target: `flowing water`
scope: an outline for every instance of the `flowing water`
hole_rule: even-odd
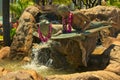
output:
[[[18,61],[14,60],[16,61],[10,60],[1,60],[0,63],[0,67],[3,67],[11,71],[25,70],[23,69],[27,70],[31,69],[34,70],[40,74],[40,75],[45,76],[57,74],[69,74],[74,72],[74,70],[69,70],[55,69],[48,67],[46,66],[51,66],[52,62],[52,59],[49,59],[46,63],[45,65],[39,64],[38,63],[38,58],[37,60],[38,54],[38,50],[42,47],[44,47],[48,45],[46,44],[41,44],[43,45],[40,44],[38,45],[36,45],[38,46],[32,49],[34,50],[32,50],[34,54],[34,57],[30,63],[26,63],[25,65],[22,61]]]
[[[30,63],[24,64],[22,62],[18,61],[2,60],[0,62],[0,67],[3,67],[12,71],[22,70],[25,69],[29,69],[27,70],[32,69],[38,72],[40,75],[45,76],[57,74],[68,74],[76,72],[73,70],[68,70],[54,69],[46,66],[50,66],[52,63],[52,59],[49,59],[45,65],[42,65],[38,64],[38,62],[37,58],[38,54],[37,50],[40,48],[38,47],[33,49],[33,53],[35,54],[33,59]],[[98,54],[104,51],[104,48],[100,46],[101,47],[97,47],[93,53],[96,54]],[[46,46],[45,44],[44,46]]]
[[[69,74],[74,72],[75,71],[70,71],[66,70],[65,72],[65,70],[55,69],[42,65],[39,65],[32,62],[33,63],[28,63],[23,65],[22,62],[18,61],[2,60],[0,62],[0,67],[4,67],[4,68],[9,70],[12,71],[25,70],[23,69],[28,70],[32,70],[30,69],[34,70],[40,74],[40,75],[45,76],[57,74]]]

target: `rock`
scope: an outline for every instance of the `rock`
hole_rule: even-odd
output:
[[[118,45],[112,44],[108,49],[107,53],[108,51],[110,54],[110,60],[109,64],[105,69],[105,70],[110,71],[119,75],[120,77],[120,53],[119,55],[120,51],[120,45]],[[106,52],[105,51],[105,53],[106,53]]]
[[[109,48],[109,45],[105,44],[106,42],[108,43],[111,41],[111,39],[109,40],[108,40],[109,38],[112,37],[112,38],[116,36],[118,33],[115,28],[111,27],[112,28],[108,28],[100,30],[99,34],[99,38],[102,45],[107,47],[108,46]],[[109,41],[107,42],[107,41],[107,40]]]
[[[120,41],[120,33],[117,35],[117,39]]]
[[[0,77],[5,75],[10,72],[12,71],[6,69],[2,67],[0,67]]]
[[[53,42],[52,46],[51,44],[52,48],[52,52],[53,50],[52,56],[59,55],[59,56],[61,55],[64,59],[61,61],[65,60],[66,60],[66,61],[69,65],[70,66],[76,68],[77,68],[81,66],[87,66],[87,61],[89,60],[89,56],[93,51],[96,47],[96,43],[98,35],[98,33],[93,33],[84,37],[78,37],[80,36],[76,37],[69,38],[63,39],[53,39],[53,41],[55,41],[55,43]],[[54,57],[53,62],[55,61],[56,64],[59,65],[58,63],[60,62],[57,62],[59,58],[57,58],[59,57],[55,58]],[[57,60],[54,60],[55,59]]]
[[[115,38],[111,37],[107,37],[103,43],[101,44],[105,47],[107,48],[112,44],[116,42],[114,41],[120,41]]]
[[[22,61],[22,63],[26,63],[31,61],[31,58],[29,57],[24,57]]]
[[[43,79],[36,71],[32,70],[23,70],[23,72],[26,72],[30,74],[33,78],[33,80],[43,80]]]
[[[67,75],[55,75],[46,77],[46,80],[119,80],[120,78],[120,53],[119,55],[120,51],[120,46],[118,45],[111,44],[113,45],[109,46],[109,48],[105,50],[104,54],[109,54],[110,58],[110,61],[108,65],[104,70],[94,71],[88,72],[90,71],[86,72],[78,73]]]
[[[120,19],[119,21],[120,15],[120,9],[116,7],[111,6],[113,7],[107,6],[97,6],[92,8],[86,9],[81,9],[80,12],[84,14],[90,18],[92,20],[98,19],[100,21],[105,21],[112,22],[112,24],[113,28],[117,28],[115,29],[120,30]]]
[[[114,73],[107,71],[95,71],[91,72],[88,72],[78,73],[67,75],[58,75],[50,76],[46,77],[46,80],[119,80],[120,78],[120,76],[119,76]]]
[[[10,54],[10,47],[3,47],[2,49],[1,47],[0,54],[0,59],[8,58]]]
[[[42,77],[38,76],[38,75],[35,71],[31,70],[25,70],[27,71],[22,71],[10,72],[5,75],[1,77],[0,76],[0,80],[43,80]]]
[[[21,60],[26,56],[30,55],[31,51],[32,43],[33,39],[33,35],[32,34],[34,30],[35,26],[35,22],[38,20],[40,13],[40,9],[38,7],[34,6],[30,6],[28,7],[27,7],[21,16],[19,20],[19,24],[17,29],[16,32],[15,36],[13,37],[13,41],[10,47],[11,52],[10,57],[12,59],[19,59]]]

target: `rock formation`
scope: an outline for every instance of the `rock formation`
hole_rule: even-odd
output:
[[[86,36],[87,32],[85,34],[85,36],[75,36],[70,38],[62,39],[52,39],[53,43],[54,44],[50,44],[51,47],[45,47],[46,50],[50,50],[51,51],[50,54],[47,53],[49,57],[53,59],[53,63],[55,67],[60,67],[57,65],[63,65],[68,64],[68,66],[72,67],[77,68],[80,66],[87,66],[87,63],[89,59],[89,55],[92,53],[96,46],[99,37],[104,43],[106,37],[111,36],[115,36],[116,30],[119,31],[119,27],[118,22],[119,24],[119,19],[116,17],[119,17],[119,9],[115,8],[111,8],[102,6],[97,6],[97,7],[85,10],[82,10],[79,12],[84,13],[91,19],[91,21],[95,19],[99,19],[99,21],[102,21],[109,20],[116,24],[115,29],[114,26],[111,28],[102,29],[97,32],[88,32],[89,33],[91,34],[87,35]],[[38,20],[38,16],[40,15],[40,9],[37,7],[34,6],[26,8],[19,20],[19,25],[17,29],[16,34],[13,39],[13,41],[11,45],[11,51],[10,58],[15,58],[15,59],[19,58],[23,58],[24,56],[28,56],[29,53],[31,53],[32,46],[33,34],[32,34],[35,28],[36,30],[35,24]],[[62,57],[65,61],[65,63],[59,60],[61,59],[57,57],[58,55]],[[40,54],[41,52],[43,53],[44,52],[44,48],[42,49],[41,47]],[[59,29],[53,29],[53,31],[59,31]],[[96,11],[95,13],[93,12]],[[115,15],[114,13],[115,11]],[[112,25],[111,23],[110,25]],[[48,31],[47,29],[46,31]],[[81,35],[80,33],[79,35]],[[55,45],[54,43],[55,41]],[[43,52],[41,51],[43,50]]]
[[[81,9],[80,12],[87,16],[88,16],[91,21],[96,20],[105,21],[109,21],[107,20],[111,21],[112,19],[113,22],[117,23],[118,26],[115,27],[119,29],[118,25],[119,26],[120,19],[119,21],[120,15],[120,9],[116,7],[104,6],[97,6],[92,8],[86,9]]]
[[[40,11],[39,7],[35,6],[31,6],[27,8],[26,8],[22,15],[21,16],[19,20],[19,25],[16,31],[16,33],[13,39],[12,43],[10,47],[11,54],[10,56],[11,60],[13,58],[19,59],[25,57],[23,56],[28,56],[29,53],[31,53],[32,44],[33,38],[32,39],[33,35],[32,34],[35,28],[35,24],[37,21],[40,15]]]
[[[110,58],[110,60],[107,66],[104,70],[93,71],[89,72],[90,71],[86,72],[78,73],[67,75],[55,75],[46,77],[46,80],[119,80],[120,78],[120,53],[119,55],[120,51],[120,47],[119,43],[120,41],[114,39],[114,40],[109,47],[109,48],[104,51],[103,54],[105,54],[104,57],[107,55],[109,55],[105,58]],[[98,65],[94,64],[96,66],[98,66]],[[101,65],[103,64],[99,64],[100,67],[100,65]],[[102,61],[105,62],[105,60]],[[102,57],[101,58],[102,60]]]
[[[31,70],[20,70],[22,71],[9,72],[4,75],[0,77],[0,80],[43,80],[43,78],[39,75],[35,72],[37,71]]]

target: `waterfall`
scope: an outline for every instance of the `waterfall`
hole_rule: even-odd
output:
[[[32,49],[32,56],[31,54],[32,59],[31,62],[23,66],[25,68],[30,68],[36,70],[41,69],[43,69],[41,70],[46,69],[51,66],[53,61],[50,57],[50,54],[48,50],[49,41],[46,43],[35,44],[35,45]]]

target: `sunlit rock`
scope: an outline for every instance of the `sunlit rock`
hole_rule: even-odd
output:
[[[0,67],[0,77],[5,75],[10,72],[12,71],[6,69],[2,67]]]
[[[0,49],[0,59],[8,58],[10,54],[10,47],[4,47]]]
[[[10,58],[13,59],[21,59],[25,56],[28,56],[31,52],[32,48],[31,50],[32,45],[33,37],[32,39],[33,35],[32,34],[34,30],[32,29],[35,28],[35,24],[38,19],[37,18],[39,17],[40,13],[40,9],[36,6],[31,6],[27,8],[26,8],[22,15],[21,16],[19,20],[19,24],[17,29],[16,32],[16,33],[13,39],[12,43],[10,47],[11,53]]]
[[[21,70],[23,71],[19,71],[11,72],[7,73],[7,74],[0,77],[0,80],[42,80],[44,79],[33,70]]]

